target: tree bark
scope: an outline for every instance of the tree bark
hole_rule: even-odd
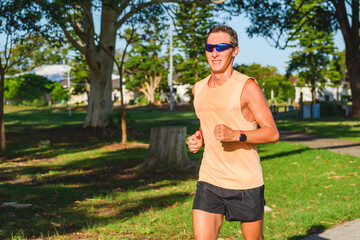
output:
[[[111,71],[108,77],[110,68],[104,65],[104,69],[98,71],[90,70],[90,81],[91,89],[89,98],[88,103],[87,114],[84,123],[84,127],[97,127],[104,128],[109,125],[110,119],[112,113],[112,109],[111,92],[112,88]]]
[[[349,64],[348,71],[349,76],[350,84],[352,99],[352,109],[350,115],[352,117],[360,119],[360,59],[359,61],[352,63],[354,64]]]
[[[141,86],[140,91],[145,95],[148,100],[149,105],[150,104],[154,104],[155,100],[155,93],[156,89],[160,83],[160,82],[162,79],[162,74],[158,75],[157,77],[157,75],[153,77],[154,76],[146,76],[146,79],[150,80],[147,82],[142,83]]]
[[[151,129],[150,142],[149,150],[147,155],[142,163],[132,169],[138,172],[170,172],[185,171],[195,166],[195,164],[191,162],[187,155],[186,146],[186,133],[187,129],[183,126],[169,126],[167,127],[156,127]]]
[[[314,107],[316,96],[316,89],[314,85],[316,84],[314,82],[311,88],[311,93],[312,97],[310,109],[310,119],[312,122],[314,118],[313,113]]]
[[[2,156],[6,156],[7,151],[6,138],[5,130],[4,111],[4,88],[5,74],[2,70],[1,74],[0,85],[0,135],[1,147],[2,153],[1,151]]]
[[[346,60],[346,65],[349,77],[352,99],[352,109],[350,115],[351,117],[360,118],[360,69],[359,71],[360,63],[360,51],[359,47],[360,43],[359,28],[359,1],[352,1],[351,10],[351,18],[347,16],[349,15],[347,12],[348,9],[344,1],[331,1],[334,5],[336,10],[335,12],[335,16],[339,24],[345,44]],[[351,24],[349,22],[351,19]]]
[[[87,49],[85,55],[86,60],[90,67],[90,93],[87,114],[84,123],[84,127],[97,127],[104,128],[108,126],[110,122],[110,118],[112,114],[112,106],[113,104],[111,99],[112,83],[112,78],[111,78],[114,62],[113,60],[115,52],[116,28],[115,26],[117,15],[114,10],[107,8],[102,8],[101,25],[101,29],[99,47],[91,39],[87,44]]]
[[[121,104],[121,120],[122,136],[122,142],[124,145],[127,141],[127,131],[126,114],[126,108],[124,102],[123,104],[124,99],[122,97]]]

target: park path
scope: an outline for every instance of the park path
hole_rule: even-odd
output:
[[[313,149],[327,149],[331,151],[344,154],[348,154],[360,157],[360,142],[358,142],[347,140],[335,138],[328,138],[310,134],[299,133],[285,130],[279,130],[280,134],[280,140],[290,142],[302,144],[307,146]],[[323,232],[310,235],[301,240],[360,240],[360,218],[352,221],[346,222],[336,226]]]
[[[280,134],[280,140],[284,141],[297,143],[305,145],[313,149],[327,149],[334,152],[345,154],[349,154],[355,156],[360,157],[360,142],[356,142],[354,141],[336,138],[328,138],[311,134],[307,134],[295,132],[284,130],[279,130]]]

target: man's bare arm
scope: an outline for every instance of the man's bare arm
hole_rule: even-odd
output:
[[[253,120],[257,122],[260,128],[255,130],[251,130],[243,131],[247,136],[247,140],[246,142],[255,144],[277,142],[279,138],[279,133],[274,120],[263,93],[258,85],[255,81],[248,80],[245,85],[243,91],[241,99],[246,105],[247,112],[246,112],[248,119]],[[240,133],[240,129],[233,130],[225,125],[221,124],[215,127],[214,133],[217,140],[222,141],[228,142],[235,141],[239,141]]]

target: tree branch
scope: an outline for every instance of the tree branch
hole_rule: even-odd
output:
[[[70,41],[72,45],[84,55],[86,54],[86,50],[84,46],[83,46],[75,40],[67,30],[65,26],[61,25],[60,26],[60,27],[69,41]]]
[[[218,4],[222,3],[226,0],[152,0],[152,1],[144,3],[141,3],[137,5],[134,5],[132,6],[130,11],[124,15],[121,19],[117,21],[116,26],[118,29],[123,24],[132,16],[137,12],[151,5],[158,3],[171,3],[169,2],[181,4],[181,3],[192,4],[190,3],[201,4],[210,4],[208,3]],[[123,8],[123,9],[124,10],[126,7]]]

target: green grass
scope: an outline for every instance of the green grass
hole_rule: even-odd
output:
[[[339,138],[351,140],[360,142],[360,120],[356,119],[352,119],[339,117],[331,117],[316,119],[312,121],[310,120],[302,120],[297,117],[290,117],[278,120],[277,119],[277,124],[278,128],[300,132],[315,134],[327,137],[335,138]]]
[[[0,203],[7,202],[30,203],[31,207],[18,209],[10,207],[0,208],[0,239],[32,239],[36,238],[65,239],[192,239],[192,229],[191,208],[196,186],[197,168],[190,172],[180,173],[132,175],[123,170],[141,163],[147,152],[147,144],[150,126],[177,125],[187,126],[189,135],[198,128],[194,113],[189,111],[129,110],[131,143],[125,146],[119,143],[121,134],[116,129],[87,131],[81,129],[81,118],[85,116],[84,112],[74,111],[74,119],[64,117],[65,111],[43,113],[47,120],[43,121],[38,110],[34,109],[30,111],[8,112],[5,118],[14,120],[9,125],[9,144],[20,147],[5,161],[0,164]],[[261,158],[266,186],[265,194],[267,205],[274,210],[265,214],[265,224],[264,228],[266,239],[300,239],[310,233],[331,227],[340,222],[360,217],[359,179],[360,159],[352,156],[337,154],[327,150],[316,150],[300,145],[283,142],[275,144],[258,145]],[[224,222],[219,238],[227,239],[241,239],[240,224]],[[37,143],[49,139],[50,143],[22,145],[12,139],[22,133],[18,129],[24,126],[27,120],[37,127],[33,130],[30,123],[26,128],[32,134],[23,136],[22,141]],[[189,152],[189,157],[199,165],[202,153],[193,154]],[[16,122],[19,115],[24,121]]]

